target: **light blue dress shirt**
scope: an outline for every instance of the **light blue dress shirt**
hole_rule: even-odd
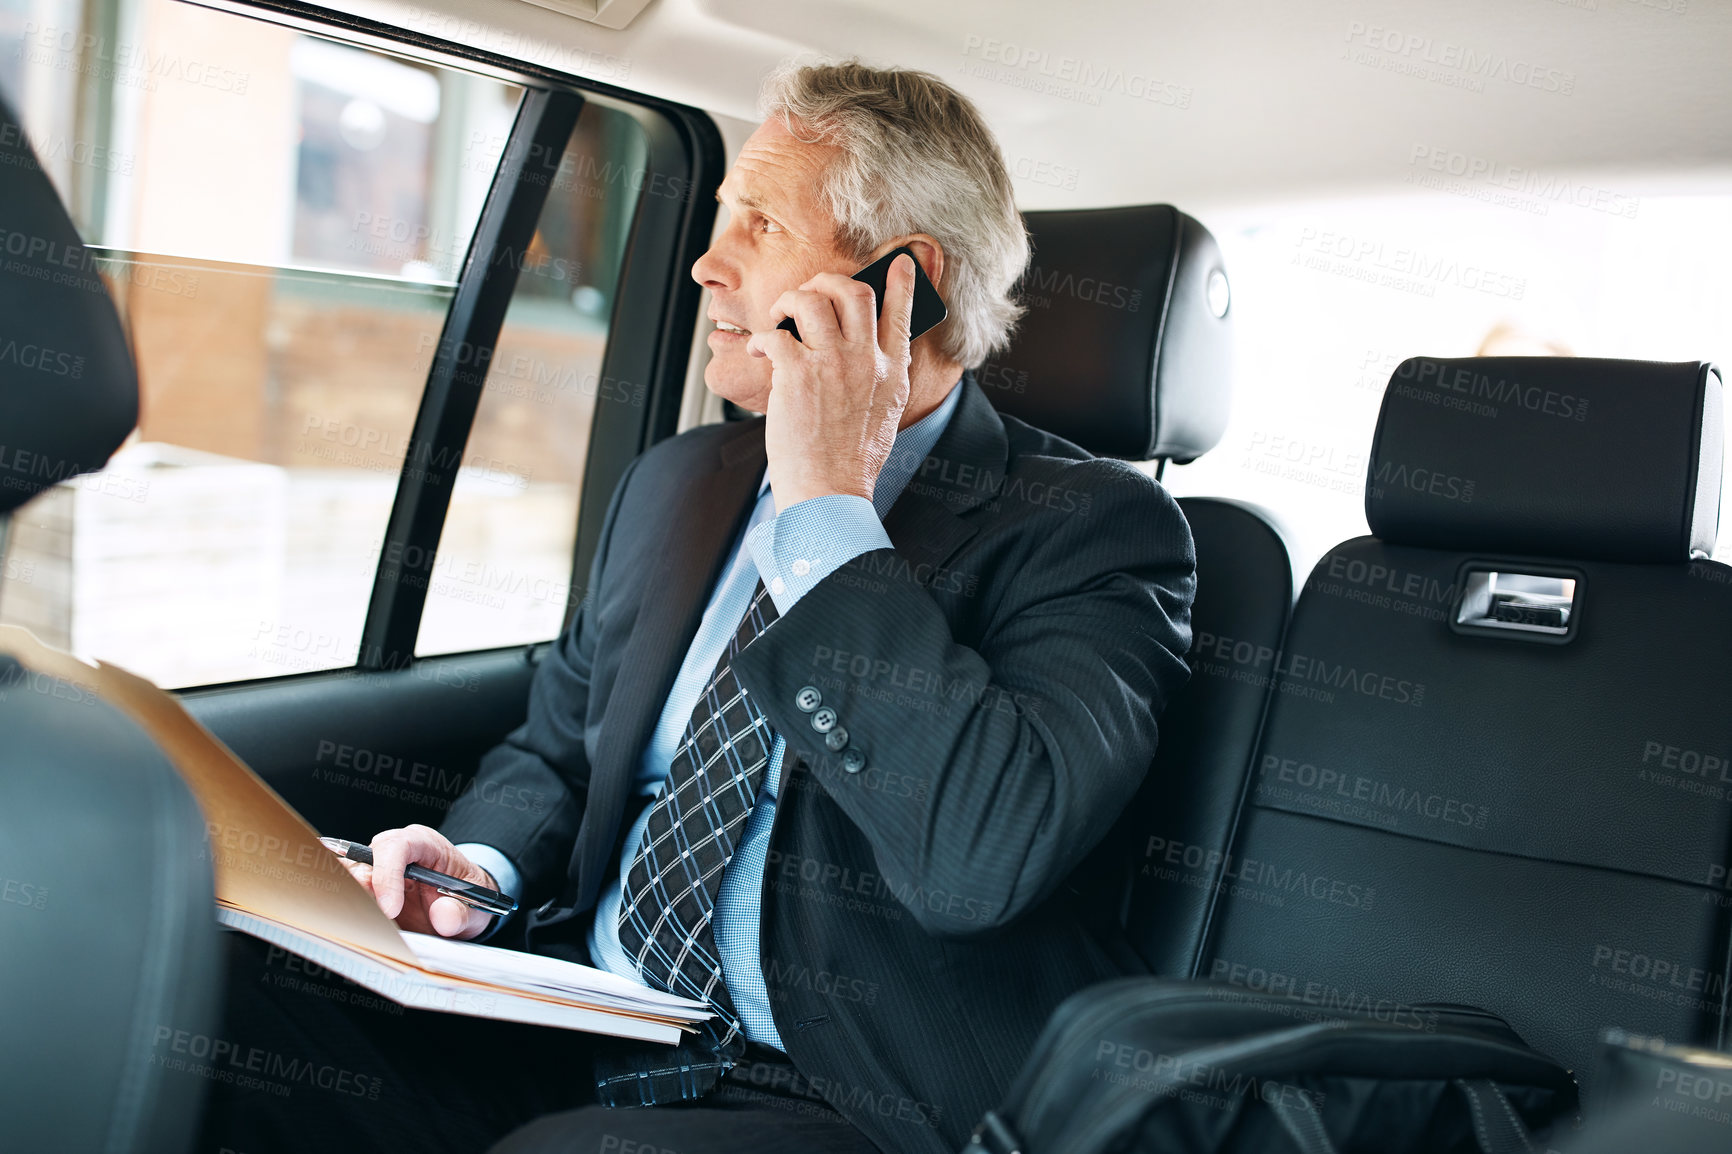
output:
[[[833,495],[804,500],[778,515],[766,475],[760,482],[757,503],[712,595],[637,771],[634,793],[643,799],[659,795],[693,709],[742,617],[760,578],[782,615],[828,574],[864,552],[892,546],[881,521],[936,444],[955,408],[962,389],[958,384],[932,413],[898,433],[869,503],[860,497]],[[713,929],[725,981],[748,1039],[781,1049],[759,956],[759,927],[763,881],[785,746],[784,737],[776,736],[758,797],[717,893]],[[589,938],[589,951],[597,967],[642,983],[617,934],[625,876],[643,838],[650,807],[645,805],[626,837],[618,877],[603,885]],[[518,897],[522,880],[514,864],[495,847],[465,842],[457,847],[475,864],[491,873],[505,892]]]

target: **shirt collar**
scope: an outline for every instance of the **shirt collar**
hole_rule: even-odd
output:
[[[913,424],[897,431],[891,451],[876,481],[872,502],[875,511],[880,519],[884,518],[937,443],[955,410],[965,384],[959,379],[939,405],[930,413]],[[767,491],[769,483],[766,469],[758,491],[760,497]]]

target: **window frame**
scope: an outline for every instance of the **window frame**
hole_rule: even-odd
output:
[[[417,411],[410,442],[426,451],[408,453],[400,471],[355,659],[349,666],[185,687],[175,692],[187,694],[408,668],[419,662],[460,658],[460,653],[417,658],[414,651],[428,590],[423,569],[388,563],[390,557],[436,557],[460,461],[485,390],[463,383],[460,360],[494,348],[551,183],[519,180],[529,158],[563,154],[584,102],[592,100],[633,117],[647,137],[646,169],[628,233],[601,366],[601,376],[645,385],[643,406],[598,405],[586,456],[572,559],[571,589],[585,589],[607,505],[622,474],[638,454],[676,431],[702,292],[686,272],[709,244],[717,209],[714,199],[697,191],[718,186],[726,168],[722,140],[713,119],[698,109],[386,24],[289,0],[180,0],[413,61],[466,71],[520,86],[525,90],[459,275]],[[468,651],[474,653],[522,650],[531,658],[546,640]],[[688,189],[683,197],[651,196],[651,184]],[[579,606],[570,603],[560,626],[563,634]]]

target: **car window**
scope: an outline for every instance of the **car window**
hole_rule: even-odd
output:
[[[464,372],[485,383],[439,545],[427,573],[427,595],[415,652],[424,656],[551,639],[585,592],[571,577],[581,487],[594,415],[601,403],[643,407],[646,384],[602,376],[602,360],[628,232],[640,195],[661,195],[662,186],[646,179],[644,130],[626,113],[593,101],[585,104],[563,155],[530,165],[550,186],[498,340],[486,364],[466,364]],[[505,145],[503,136],[471,138],[472,163],[491,170]]]
[[[382,537],[434,346],[492,171],[464,161],[464,141],[506,131],[521,93],[503,82],[405,61],[173,0],[96,4],[7,0],[2,82],[114,296],[140,367],[141,424],[102,472],[60,483],[16,514],[0,621],[28,626],[46,641],[178,687],[349,665],[355,660]]]
[[[1732,356],[1732,291],[1723,271],[1732,261],[1732,197],[1658,194],[1629,182],[1500,165],[1419,145],[1412,160],[1414,195],[1236,209],[1204,216],[1221,245],[1232,282],[1238,358],[1232,419],[1221,445],[1192,464],[1164,471],[1174,493],[1237,497],[1272,508],[1293,531],[1302,574],[1329,547],[1367,531],[1363,504],[1367,457],[1385,387],[1398,363],[1410,356],[1567,355],[1664,360],[1713,360],[1724,367]],[[1586,417],[1568,398],[1521,395],[1507,383],[1458,401],[1492,423],[1501,404],[1546,404],[1561,423]],[[1717,559],[1732,558],[1732,533],[1723,532]],[[1640,468],[1640,462],[1607,460],[1607,470]]]

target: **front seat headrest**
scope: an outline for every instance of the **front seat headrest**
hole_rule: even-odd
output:
[[[1388,542],[1436,548],[1636,563],[1681,562],[1715,547],[1723,451],[1722,381],[1718,368],[1706,362],[1675,363],[1559,357],[1492,357],[1445,360],[1413,357],[1397,367],[1386,390],[1368,466],[1365,506],[1370,532]]]
[[[1230,408],[1232,353],[1231,293],[1215,238],[1195,220],[1169,205],[1024,213],[1033,248],[1032,261],[1019,286],[1027,310],[1008,350],[977,369],[976,378],[996,408],[1071,441],[1094,454],[1130,460],[1170,459],[1184,463],[1211,449],[1224,433]]]
[[[0,97],[0,204],[6,207],[0,223],[0,514],[11,510],[60,480],[100,469],[138,422],[138,381],[118,315],[96,268],[10,107]]]

